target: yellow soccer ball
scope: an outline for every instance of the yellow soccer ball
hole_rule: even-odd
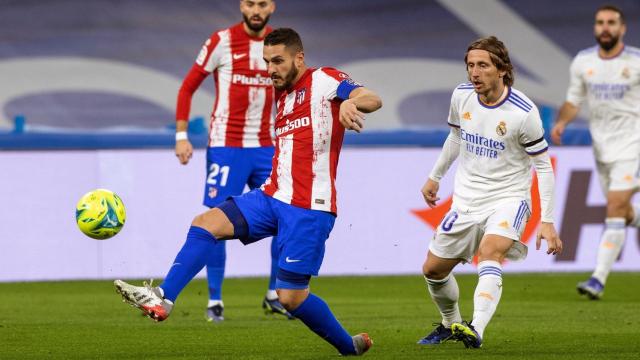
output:
[[[120,197],[108,190],[104,189],[97,189],[87,193],[78,201],[76,209],[76,221],[79,228],[85,235],[95,239],[102,240],[110,238],[116,235],[122,228],[126,219],[126,214],[125,207]]]

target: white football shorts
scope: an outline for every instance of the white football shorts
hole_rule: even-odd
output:
[[[635,158],[637,159],[620,160],[610,163],[604,163],[596,161],[596,166],[601,186],[605,195],[610,191],[623,191],[636,189],[640,187],[640,158]]]
[[[510,260],[522,260],[526,258],[528,250],[525,244],[520,241],[522,233],[531,214],[529,204],[525,200],[500,203],[491,208],[476,213],[459,211],[454,204],[439,225],[428,249],[436,256],[448,259],[461,259],[465,262],[471,262],[478,250],[480,242],[485,234],[492,234],[506,237],[515,241],[505,257]]]

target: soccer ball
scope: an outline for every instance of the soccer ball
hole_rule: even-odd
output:
[[[117,195],[110,191],[105,189],[96,189],[85,194],[79,201],[76,208],[76,222],[80,230],[86,235],[92,238],[102,240],[110,238],[116,235],[122,228],[125,222],[126,216],[125,208],[123,202]]]

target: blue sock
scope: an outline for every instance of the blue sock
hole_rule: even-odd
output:
[[[325,302],[320,298],[310,293],[306,300],[300,306],[294,310],[290,311],[292,315],[299,319],[309,328],[336,348],[343,355],[351,355],[355,354],[355,350],[352,338],[341,325],[335,317]]]
[[[217,241],[214,243],[210,244],[210,248],[206,265],[208,286],[209,290],[209,296],[210,300],[221,300],[222,298],[221,292],[225,269],[226,257],[226,241]]]
[[[177,255],[172,266],[160,287],[164,292],[164,297],[170,301],[174,302],[182,290],[205,265],[211,243],[216,241],[215,237],[203,228],[191,226],[188,233],[185,243]]]
[[[269,283],[269,290],[276,290],[276,281],[279,265],[278,267],[279,254],[278,239],[275,235],[271,241],[271,269]]]

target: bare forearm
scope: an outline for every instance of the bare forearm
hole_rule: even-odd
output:
[[[366,113],[370,113],[375,111],[382,107],[382,101],[380,97],[374,92],[368,89],[364,88],[358,88],[352,92],[352,96],[348,99],[355,104],[358,110]]]
[[[576,117],[579,111],[579,108],[573,104],[569,102],[565,102],[560,109],[556,120],[556,124],[566,125],[573,121]]]
[[[186,120],[180,120],[176,121],[176,132],[180,132],[187,131],[188,129],[188,121]]]

